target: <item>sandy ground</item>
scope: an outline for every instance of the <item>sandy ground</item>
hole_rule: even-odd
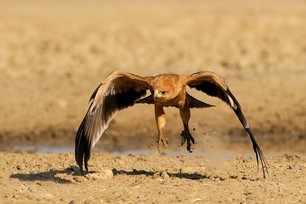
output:
[[[162,156],[158,155],[148,156],[141,155],[115,156],[108,154],[94,154],[91,163],[91,173],[81,177],[74,165],[74,157],[71,153],[49,154],[44,155],[21,153],[17,154],[7,153],[1,153],[1,186],[2,190],[1,199],[8,203],[51,202],[49,203],[101,203],[105,202],[118,203],[228,203],[305,203],[306,193],[306,181],[305,177],[306,167],[306,157],[295,155],[283,155],[269,159],[270,171],[267,179],[261,178],[261,173],[257,173],[254,160],[242,156],[230,159],[177,156]]]
[[[127,3],[123,1],[35,1],[1,1],[0,5],[0,148],[1,152],[0,190],[0,203],[23,203],[27,202],[90,203],[105,202],[128,203],[171,203],[178,202],[189,203],[220,202],[249,203],[264,202],[287,203],[306,202],[305,174],[306,155],[306,23],[306,2],[301,0],[288,2],[283,0],[275,1],[191,1],[187,4],[176,0],[150,2],[137,0]],[[191,128],[197,143],[190,155],[184,147],[179,146],[182,127],[177,111],[171,108],[166,110],[167,120],[166,132],[170,143],[165,155],[158,155],[154,147],[150,149],[150,144],[156,136],[156,129],[152,106],[139,105],[118,113],[103,138],[94,149],[95,153],[90,161],[91,173],[85,177],[79,176],[72,153],[75,133],[85,113],[89,97],[96,86],[113,70],[127,71],[141,75],[152,75],[163,73],[189,74],[201,70],[213,71],[224,77],[228,85],[241,104],[254,133],[268,160],[270,173],[265,181],[260,172],[256,174],[256,164],[250,142],[232,111],[222,102],[191,90],[192,95],[218,107],[204,110],[192,110]],[[58,152],[53,154],[37,154],[45,151]]]

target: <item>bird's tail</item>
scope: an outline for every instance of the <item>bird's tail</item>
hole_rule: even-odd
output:
[[[187,93],[187,97],[189,102],[189,107],[192,108],[205,108],[216,107],[213,105],[211,105],[201,101],[193,97]]]

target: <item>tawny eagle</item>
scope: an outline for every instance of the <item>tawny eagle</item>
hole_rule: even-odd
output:
[[[158,138],[157,143],[160,149],[161,145],[167,146],[167,141],[163,132],[166,122],[164,107],[172,106],[179,109],[184,129],[181,134],[182,138],[181,144],[187,143],[187,150],[190,151],[191,143],[196,143],[190,132],[188,125],[190,117],[190,108],[202,108],[211,107],[211,105],[205,103],[193,97],[186,92],[186,87],[194,88],[199,91],[203,92],[210,96],[217,97],[228,104],[236,114],[249,136],[251,140],[256,157],[257,165],[261,164],[264,178],[267,171],[267,162],[251,131],[250,127],[243,113],[240,105],[225,83],[224,79],[212,72],[202,71],[188,75],[166,74],[162,74],[155,76],[148,76],[144,77],[125,72],[114,71],[97,87],[90,98],[89,104],[89,108],[77,132],[75,140],[75,159],[82,173],[83,173],[83,162],[88,173],[88,162],[92,149],[107,128],[115,113],[125,108],[132,106],[137,103],[155,104],[155,115],[158,132]],[[149,91],[150,95],[145,94]]]

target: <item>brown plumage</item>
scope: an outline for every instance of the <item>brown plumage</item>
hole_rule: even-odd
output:
[[[172,106],[179,109],[184,129],[181,134],[182,138],[182,145],[187,142],[187,150],[191,152],[191,144],[196,143],[189,130],[188,124],[190,117],[190,108],[204,108],[213,106],[196,99],[189,95],[186,91],[186,86],[190,87],[214,97],[217,97],[228,104],[234,111],[248,134],[251,140],[256,157],[257,164],[261,163],[264,178],[267,171],[267,162],[251,131],[250,127],[243,114],[241,107],[221,77],[214,73],[205,71],[198,72],[187,76],[172,74],[165,74],[143,77],[129,73],[114,71],[96,89],[91,96],[89,108],[77,132],[75,142],[75,159],[80,168],[83,173],[83,162],[88,173],[88,161],[90,157],[91,150],[105,131],[116,112],[128,107],[132,106],[137,103],[155,104],[155,115],[158,132],[158,138],[156,142],[160,150],[161,145],[167,146],[167,140],[164,136],[163,132],[166,122],[164,107]],[[146,96],[147,91],[150,91],[150,95]]]

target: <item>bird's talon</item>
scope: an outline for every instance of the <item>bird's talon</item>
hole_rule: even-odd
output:
[[[195,144],[195,142],[194,138],[190,135],[192,137],[190,138],[192,143]]]
[[[185,138],[182,138],[181,142],[181,146],[183,146],[185,144],[186,140]]]
[[[182,137],[181,145],[184,145],[187,141],[187,151],[191,152],[190,153],[192,152],[191,147],[191,143],[194,144],[195,144],[195,140],[194,139],[190,133],[185,131],[182,131],[181,135]]]
[[[166,149],[168,144],[168,139],[166,138],[160,138],[158,141],[159,146],[161,146],[161,143]]]
[[[168,145],[168,139],[166,138],[158,138],[157,140],[152,142],[151,145],[151,147],[155,146],[157,143],[158,149],[158,150],[160,153],[163,145],[166,149]]]

